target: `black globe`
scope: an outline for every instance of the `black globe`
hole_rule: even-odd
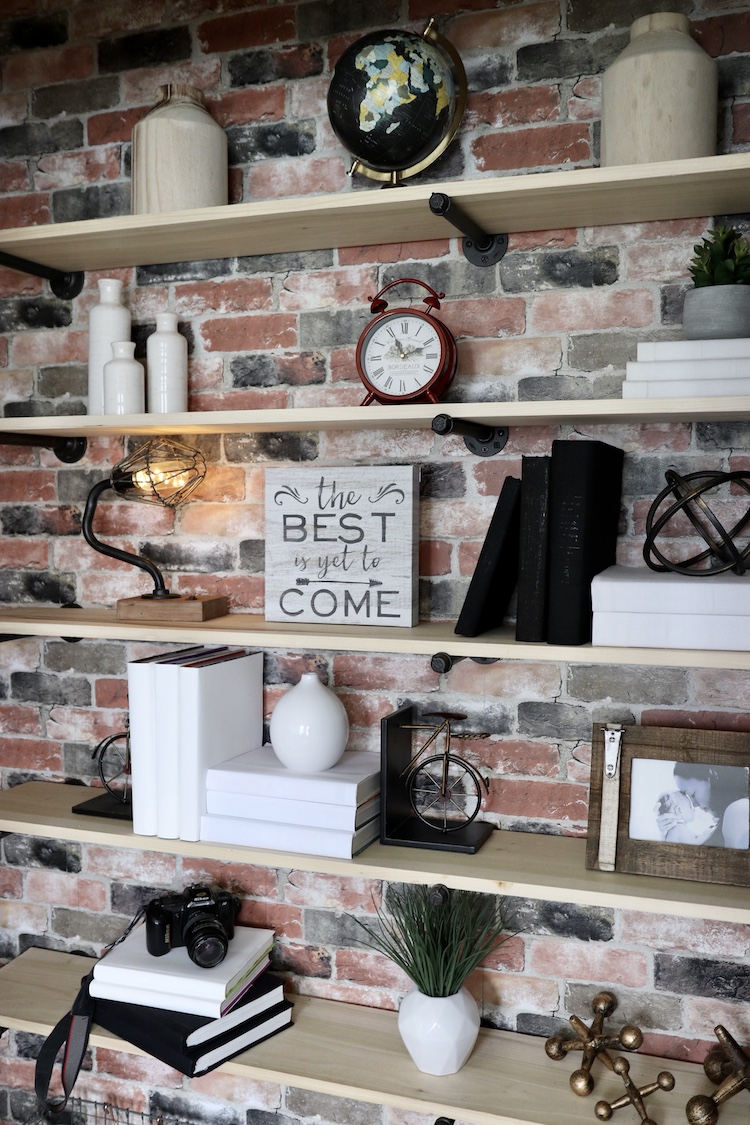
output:
[[[341,143],[358,161],[379,173],[403,172],[425,164],[438,155],[455,131],[463,108],[465,79],[460,61],[445,49],[439,35],[429,39],[408,31],[388,30],[369,34],[352,44],[343,54],[336,65],[328,93],[328,113],[333,130]]]

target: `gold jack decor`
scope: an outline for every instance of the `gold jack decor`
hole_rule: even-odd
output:
[[[599,1120],[606,1121],[612,1117],[613,1112],[628,1105],[635,1107],[641,1117],[642,1125],[655,1125],[654,1121],[648,1116],[644,1103],[644,1099],[659,1090],[670,1091],[675,1087],[675,1080],[672,1074],[666,1070],[659,1073],[656,1080],[642,1087],[638,1088],[629,1076],[629,1063],[624,1057],[618,1056],[614,1061],[614,1071],[622,1078],[626,1092],[623,1096],[610,1103],[604,1100],[597,1102],[595,1108],[595,1114]]]
[[[587,1096],[593,1090],[594,1080],[590,1072],[594,1061],[599,1057],[611,1071],[616,1071],[615,1062],[609,1052],[609,1048],[635,1050],[641,1046],[643,1039],[642,1031],[634,1025],[624,1025],[617,1035],[604,1035],[603,1030],[604,1020],[613,1013],[617,1006],[617,1000],[611,992],[601,991],[592,1000],[593,1021],[590,1028],[575,1014],[569,1018],[577,1038],[564,1039],[561,1035],[550,1037],[545,1044],[545,1051],[552,1060],[562,1060],[569,1051],[583,1051],[582,1066],[570,1075],[571,1090],[579,1096]]]
[[[713,1030],[720,1044],[708,1052],[703,1064],[705,1073],[718,1087],[713,1095],[697,1095],[689,1100],[686,1106],[686,1116],[690,1125],[716,1125],[719,1114],[719,1106],[742,1090],[750,1091],[750,1056],[740,1048],[736,1041],[722,1025],[717,1025]]]

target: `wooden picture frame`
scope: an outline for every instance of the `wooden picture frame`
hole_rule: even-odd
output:
[[[586,864],[589,869],[632,873],[750,887],[750,733],[595,723],[593,727],[589,817]]]

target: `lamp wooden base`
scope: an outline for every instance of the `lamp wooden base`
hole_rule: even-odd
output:
[[[116,610],[117,620],[127,622],[178,623],[200,622],[226,615],[228,611],[228,599],[224,596],[197,596],[183,595],[178,597],[157,599],[137,597],[118,600]]]

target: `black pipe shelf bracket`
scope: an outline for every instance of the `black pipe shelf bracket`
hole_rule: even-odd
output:
[[[52,291],[55,296],[61,299],[69,300],[79,295],[84,285],[84,273],[77,271],[63,271],[37,263],[0,251],[0,265],[17,271],[48,280]]]
[[[453,656],[445,652],[438,652],[433,655],[431,659],[431,669],[440,674],[445,674],[449,672],[454,665],[467,658],[462,655],[457,656]],[[473,662],[479,664],[492,664],[499,661],[500,657],[468,657]]]
[[[86,438],[80,437],[69,437],[53,435],[49,436],[10,433],[0,431],[0,445],[17,445],[51,449],[61,462],[68,464],[76,463],[84,456],[87,446]]]
[[[477,225],[446,193],[433,192],[429,200],[429,206],[433,214],[443,217],[463,235],[462,248],[464,255],[471,264],[483,267],[493,266],[503,258],[508,248],[508,234],[488,234]]]
[[[477,456],[488,457],[498,454],[506,445],[510,430],[505,426],[492,426],[467,420],[456,419],[445,413],[435,416],[431,425],[433,431],[440,436],[446,436],[453,433],[463,436],[466,447]]]

